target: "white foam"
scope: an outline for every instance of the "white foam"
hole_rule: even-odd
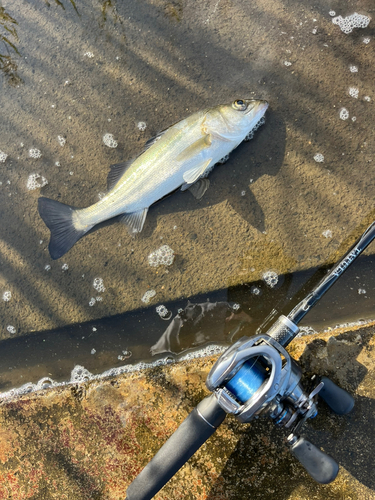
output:
[[[347,34],[351,33],[355,28],[366,28],[370,22],[370,18],[367,16],[359,14],[355,12],[355,13],[351,15],[344,18],[341,16],[333,17],[332,22],[340,27],[341,31]]]
[[[112,148],[116,148],[118,145],[117,141],[115,140],[113,135],[108,133],[103,136],[103,141],[106,146]]]
[[[105,291],[106,289],[104,286],[103,279],[99,277],[98,277],[94,279],[93,283],[93,287],[100,293]]]
[[[358,67],[355,65],[350,65],[349,68],[350,72],[355,73],[359,72],[358,71]]]
[[[146,124],[145,122],[141,121],[137,123],[137,126],[140,131],[142,131],[146,130],[147,125]]]
[[[332,238],[332,231],[328,229],[329,230],[327,230],[323,232],[322,231],[322,235],[326,238]]]
[[[15,334],[16,332],[16,328],[14,326],[10,325],[7,326],[7,331],[12,334]]]
[[[172,314],[172,312],[167,309],[166,306],[162,305],[160,305],[156,307],[156,311],[159,316],[164,320],[168,320],[171,318]]]
[[[167,245],[162,245],[160,248],[151,253],[148,257],[148,262],[151,267],[157,267],[161,265],[168,266],[172,265],[174,261],[175,257],[174,251]]]
[[[278,282],[278,274],[274,271],[271,270],[264,272],[262,278],[265,282],[266,284],[272,288],[276,286]]]
[[[89,58],[93,58],[94,56],[95,55],[91,52],[89,51],[85,53],[84,52],[84,56],[88,57]]]
[[[2,297],[5,302],[6,302],[10,301],[11,297],[12,296],[11,291],[6,291],[4,292]]]
[[[64,263],[62,266],[62,270],[65,271],[69,269],[69,267],[67,263]]]
[[[348,91],[349,95],[354,98],[358,98],[359,93],[359,89],[355,87],[350,87]]]
[[[29,176],[27,182],[27,189],[30,190],[35,190],[43,187],[48,184],[48,183],[47,179],[39,174],[35,173]]]
[[[59,135],[57,138],[60,145],[62,148],[66,143],[66,139],[62,136]]]
[[[8,156],[8,155],[0,150],[0,162],[3,162],[4,163],[6,159]]]
[[[156,291],[154,290],[149,290],[145,292],[145,293],[141,299],[141,301],[145,303],[149,303],[152,298],[156,295]]]
[[[324,156],[322,154],[318,153],[314,155],[314,160],[319,163],[324,161]]]
[[[340,113],[339,112],[340,119],[345,120],[347,120],[349,117],[349,113],[347,109],[345,108],[341,108]]]
[[[41,157],[42,155],[40,150],[33,148],[29,150],[29,156],[36,159]]]

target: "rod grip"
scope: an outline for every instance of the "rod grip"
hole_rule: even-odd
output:
[[[353,408],[355,403],[354,399],[348,392],[343,389],[339,387],[327,377],[322,377],[321,380],[324,384],[323,388],[320,390],[319,395],[336,414],[340,415],[344,415],[350,412]]]
[[[226,413],[219,405],[215,396],[211,395],[200,402],[197,406],[187,417],[178,428],[141,472],[128,487],[126,500],[150,500],[173,476],[216,430],[225,418]]]
[[[339,467],[333,458],[326,454],[303,437],[299,437],[295,443],[291,447],[291,452],[303,466],[313,479],[322,484],[327,484],[333,481],[336,477],[338,473]]]

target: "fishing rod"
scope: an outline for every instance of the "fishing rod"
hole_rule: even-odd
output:
[[[302,370],[295,360],[289,355],[285,348],[299,333],[298,324],[302,319],[355,260],[375,238],[375,222],[373,222],[346,254],[307,296],[295,306],[288,316],[281,315],[265,334],[242,338],[226,350],[218,359],[212,368],[206,380],[206,387],[213,392],[199,403],[141,472],[128,487],[126,500],[149,500],[160,490],[218,428],[228,413],[233,414],[241,423],[247,423],[257,416],[269,416],[278,427],[284,427],[290,431],[287,441],[291,452],[314,479],[321,484],[328,484],[336,478],[339,468],[335,460],[300,435],[300,429],[307,419],[316,417],[318,394],[337,415],[344,415],[350,412],[354,405],[353,397],[326,377],[317,378],[316,385],[308,394],[301,385]]]

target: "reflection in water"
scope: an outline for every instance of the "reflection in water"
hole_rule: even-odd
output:
[[[23,82],[17,73],[18,66],[14,58],[16,56],[21,56],[17,48],[13,42],[18,42],[18,37],[16,29],[17,22],[5,11],[4,7],[0,6],[0,24],[1,28],[0,33],[0,69],[10,85],[15,86]]]
[[[178,353],[190,347],[195,347],[211,341],[220,342],[231,342],[233,337],[237,334],[243,324],[252,322],[250,316],[244,312],[239,310],[240,306],[236,303],[220,302],[216,302],[212,303],[208,301],[204,303],[196,304],[188,302],[188,305],[177,314],[156,344],[152,346],[150,350],[152,355],[167,352]],[[227,333],[227,322],[230,326],[230,331]],[[214,336],[210,338],[209,332],[214,332]],[[183,327],[183,335],[180,339],[180,334]]]

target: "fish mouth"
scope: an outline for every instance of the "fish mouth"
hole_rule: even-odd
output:
[[[247,114],[256,112],[255,113],[261,117],[266,111],[269,105],[269,104],[266,100],[248,99],[244,99],[245,103],[247,104],[247,108],[245,112]]]

